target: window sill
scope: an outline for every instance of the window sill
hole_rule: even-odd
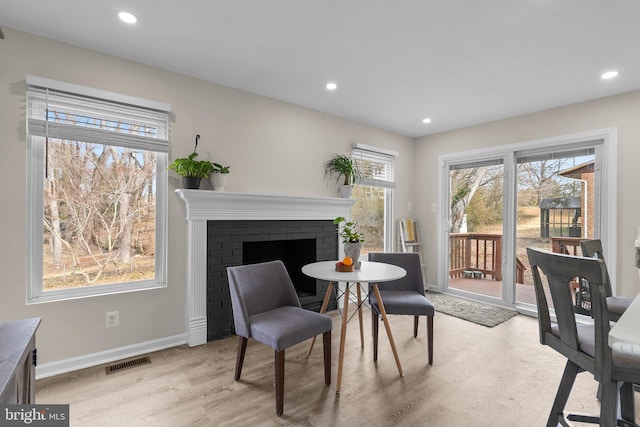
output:
[[[163,282],[153,281],[148,282],[128,283],[105,285],[99,285],[86,287],[66,289],[50,291],[43,291],[36,295],[27,297],[27,305],[52,302],[63,301],[85,298],[126,293],[149,290],[153,289],[166,288],[167,284]]]

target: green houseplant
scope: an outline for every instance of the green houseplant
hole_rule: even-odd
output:
[[[204,160],[197,160],[198,153],[196,153],[198,141],[201,135],[196,135],[196,142],[193,153],[191,153],[187,158],[178,158],[167,168],[174,171],[183,178],[183,186],[188,189],[198,189],[202,178],[208,178],[210,174],[214,171],[214,167],[211,162]]]
[[[337,154],[324,164],[325,177],[335,176],[337,184],[341,182],[340,193],[345,199],[351,197],[352,188],[356,180],[362,178],[363,174],[355,160],[345,155]]]
[[[211,176],[211,182],[212,186],[215,191],[224,191],[224,187],[225,187],[228,175],[230,172],[230,166],[224,166],[221,164],[215,162],[211,162],[213,169]]]
[[[218,163],[214,162],[212,162],[212,164],[214,168],[213,173],[228,174],[230,173],[230,166],[224,166]]]
[[[338,232],[344,247],[345,256],[349,256],[353,260],[354,268],[359,269],[361,265],[359,260],[362,244],[365,239],[364,234],[358,231],[357,230],[357,224],[353,221],[347,220],[343,217],[336,217],[333,222],[336,225],[338,225]]]

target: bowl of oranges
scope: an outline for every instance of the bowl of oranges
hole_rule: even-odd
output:
[[[353,272],[354,270],[354,264],[352,258],[348,256],[346,256],[340,261],[336,263],[336,267],[335,270],[339,272]]]

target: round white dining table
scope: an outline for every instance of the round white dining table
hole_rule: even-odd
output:
[[[403,372],[385,310],[383,301],[378,288],[378,283],[396,280],[404,277],[407,273],[403,268],[389,264],[376,262],[362,261],[361,268],[350,272],[336,272],[336,261],[322,261],[305,265],[301,271],[306,275],[317,279],[329,281],[320,312],[324,314],[333,289],[340,282],[345,282],[344,303],[342,318],[338,371],[336,387],[336,392],[340,393],[344,353],[350,294],[350,286],[356,283],[357,297],[357,311],[359,316],[361,345],[364,345],[362,314],[362,309],[361,283],[368,283],[372,285],[372,290],[376,296],[380,313],[383,321],[400,376],[402,376]],[[308,355],[310,355],[315,341],[315,336],[310,346]]]

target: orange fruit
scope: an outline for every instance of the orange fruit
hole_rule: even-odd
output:
[[[344,266],[345,265],[349,266],[353,264],[353,261],[351,257],[347,256],[343,259]]]

